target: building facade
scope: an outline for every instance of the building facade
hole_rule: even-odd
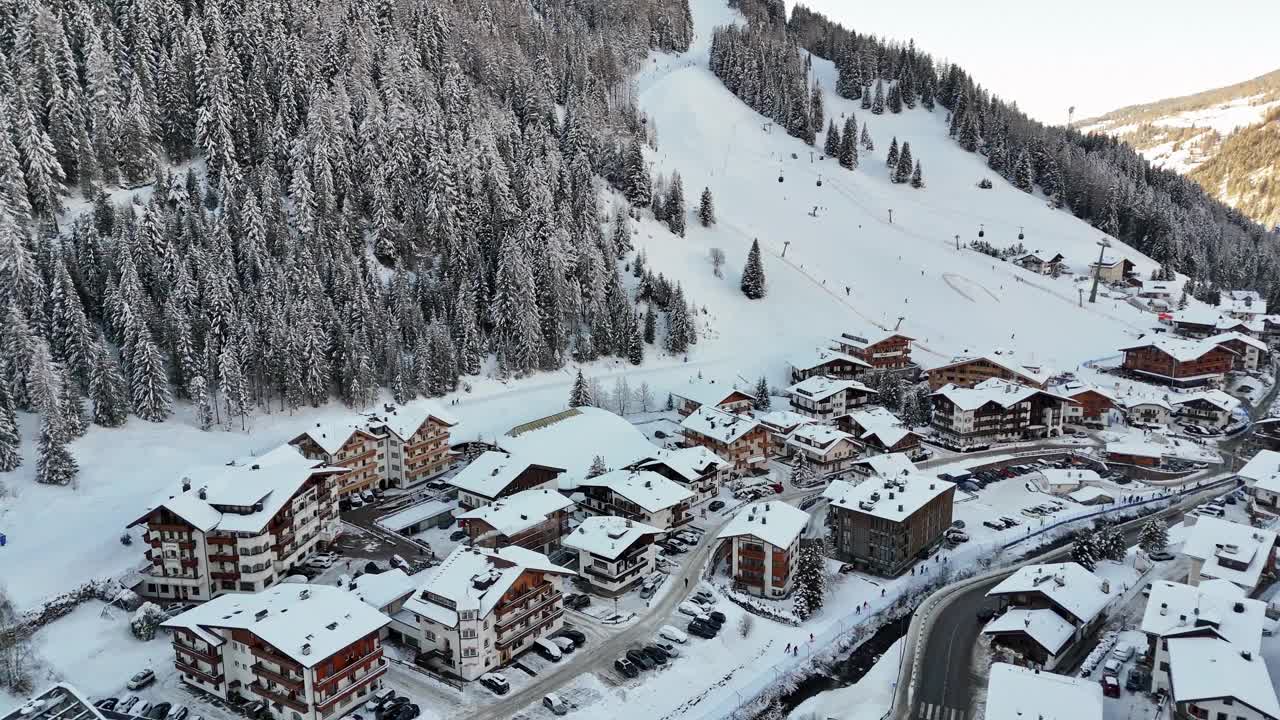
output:
[[[937,440],[942,444],[960,451],[983,449],[999,443],[1016,441],[1033,437],[1052,437],[1061,435],[1070,400],[1048,392],[1006,381],[991,379],[971,388],[945,386],[932,394],[933,410],[931,422]]]
[[[811,516],[807,513],[782,501],[768,501],[747,506],[736,514],[718,535],[720,557],[727,560],[731,577],[736,588],[742,591],[769,598],[786,597],[793,588],[795,564],[800,542]]]
[[[526,458],[500,451],[486,451],[451,478],[446,481],[456,489],[460,508],[470,510],[525,491],[540,488],[555,489],[558,477],[563,473],[564,469],[531,462]]]
[[[877,329],[873,330],[843,333],[834,339],[834,349],[852,356],[870,365],[877,370],[908,368],[912,363],[911,354],[911,343],[915,339],[904,334]]]
[[[385,487],[401,488],[419,483],[442,473],[451,467],[455,458],[450,449],[450,433],[457,420],[436,410],[413,410],[401,407],[392,414],[370,421],[369,431],[379,437],[380,450],[386,457]]]
[[[955,485],[937,478],[910,474],[884,478],[871,477],[856,486],[843,481],[834,481],[823,494],[830,502],[829,514],[837,559],[874,574],[889,577],[900,575],[916,561],[920,552],[938,542],[946,530],[951,526]]]
[[[845,471],[860,457],[862,447],[852,436],[828,425],[812,424],[799,427],[789,438],[787,444],[790,455],[795,458],[803,457],[805,462],[820,476],[835,474]]]
[[[1123,369],[1155,381],[1178,387],[1191,387],[1220,383],[1225,374],[1233,368],[1234,354],[1228,350],[1206,341],[1193,341],[1170,338],[1157,338],[1151,341],[1121,349],[1124,354]]]
[[[289,443],[306,457],[333,466],[339,466],[348,469],[338,479],[337,492],[340,500],[349,495],[385,486],[388,473],[389,460],[380,437],[364,429],[348,425],[335,424],[326,426],[318,424],[316,428],[296,437]]]
[[[769,452],[769,439],[767,431],[755,420],[704,406],[684,419],[681,426],[685,441],[688,445],[705,447],[729,463],[732,470],[741,473],[761,469],[766,466]]]
[[[561,540],[568,532],[568,526],[574,503],[556,490],[544,487],[513,494],[459,515],[458,521],[473,546],[496,548],[515,546],[541,553],[548,553],[561,546]]]
[[[968,389],[992,378],[1043,389],[1049,376],[1042,368],[1022,364],[1010,356],[997,351],[986,355],[963,356],[949,363],[928,371],[929,389],[937,391],[948,384]]]
[[[864,406],[876,395],[875,391],[854,380],[842,380],[826,377],[814,376],[787,388],[786,393],[789,397],[792,410],[796,413],[820,421],[832,421],[837,417],[848,413],[857,408]]]
[[[653,572],[656,553],[655,538],[663,532],[657,528],[620,517],[596,516],[585,519],[564,541],[565,547],[578,551],[580,576],[588,581],[593,591],[607,597],[617,597],[638,585]]]

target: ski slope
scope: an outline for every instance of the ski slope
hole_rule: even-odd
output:
[[[655,173],[681,172],[691,208],[705,185],[713,191],[719,224],[707,230],[691,220],[685,239],[645,224],[637,244],[645,248],[653,266],[684,282],[690,296],[709,307],[710,326],[718,336],[697,351],[715,356],[753,356],[775,378],[784,369],[780,357],[824,342],[832,334],[870,324],[891,328],[902,318],[902,329],[920,341],[914,355],[929,368],[967,349],[1006,348],[1063,370],[1106,354],[1153,324],[1155,317],[1114,299],[1080,307],[1077,288],[1088,284],[1036,275],[970,250],[955,250],[957,234],[963,248],[985,226],[985,239],[998,247],[1013,245],[1024,227],[1026,249],[1062,253],[1072,271],[1087,273],[1102,234],[1068,213],[1049,209],[1043,196],[1023,194],[986,168],[983,157],[965,152],[946,136],[946,110],[913,110],[877,116],[832,93],[837,73],[830,62],[814,57],[813,72],[824,88],[826,113],[840,126],[850,111],[869,128],[876,148],[872,154],[860,148],[860,168],[850,173],[831,159],[821,159],[822,134],[813,149],[784,133],[730,94],[706,67],[713,27],[742,20],[719,0],[694,0],[695,47],[681,56],[655,56],[636,82],[640,106],[657,129],[658,150],[652,154]],[[755,303],[743,299],[735,286],[752,239],[758,238],[765,252],[769,297]],[[897,136],[923,164],[926,189],[891,184],[884,162],[891,138]],[[706,258],[711,247],[723,247],[730,261],[723,280],[713,278]],[[1149,259],[1114,239],[1109,253],[1129,257],[1143,274],[1156,266]],[[995,188],[980,190],[976,183],[986,176]]]

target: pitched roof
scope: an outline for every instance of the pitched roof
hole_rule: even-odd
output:
[[[1200,516],[1186,534],[1181,553],[1202,561],[1201,576],[1226,580],[1243,588],[1251,590],[1257,587],[1261,574],[1268,564],[1277,540],[1277,533],[1213,517]],[[1245,569],[1235,569],[1222,564],[1221,560],[1245,565]]]
[[[1269,450],[1261,450],[1256,454],[1238,471],[1238,475],[1248,481],[1252,481],[1255,487],[1280,494],[1280,452]]]
[[[1088,623],[1104,609],[1113,596],[1102,591],[1103,580],[1076,562],[1062,563],[1024,566],[990,590],[987,596],[1021,593],[1039,592],[1070,613],[1082,623]]]
[[[991,667],[985,707],[985,720],[1103,720],[1103,701],[1100,683],[1002,663],[994,663]]]
[[[789,360],[789,364],[796,369],[804,371],[810,370],[830,362],[842,362],[867,368],[873,367],[868,363],[859,358],[833,349],[819,348],[794,356]]]
[[[1044,264],[1048,264],[1061,261],[1064,257],[1059,253],[1050,254],[1046,252],[1037,250],[1026,254],[1018,258],[1015,262],[1022,263],[1028,260],[1034,260]]]
[[[1086,486],[1069,493],[1068,497],[1080,503],[1085,503],[1102,498],[1107,498],[1108,502],[1114,501],[1114,492],[1110,491],[1094,486]]]
[[[1173,358],[1179,362],[1189,362],[1200,358],[1218,349],[1218,344],[1209,342],[1205,340],[1195,340],[1171,337],[1166,335],[1156,335],[1137,344],[1119,348],[1123,352],[1151,347]]]
[[[587,552],[606,559],[615,559],[644,536],[662,534],[663,530],[624,518],[611,516],[594,516],[587,518],[572,532],[562,539],[562,544],[567,547]]]
[[[896,336],[909,340],[915,339],[899,331],[883,329],[876,327],[866,327],[844,332],[834,338],[834,342],[842,346],[853,347],[864,349]]]
[[[1179,323],[1210,326],[1216,325],[1222,318],[1221,313],[1215,309],[1196,306],[1198,307],[1190,307],[1178,310],[1172,313],[1172,320],[1175,324]]]
[[[1078,382],[1073,382],[1065,384],[1050,387],[1051,391],[1067,398],[1074,398],[1080,395],[1092,392],[1097,394],[1115,403],[1116,398],[1113,392],[1107,390],[1094,385]]]
[[[1280,705],[1266,665],[1262,657],[1256,653],[1247,661],[1234,645],[1211,638],[1173,638],[1168,640],[1170,683],[1174,700],[1179,703],[1231,697],[1273,718],[1280,717]]]
[[[409,405],[400,407],[386,415],[371,419],[370,427],[385,426],[403,440],[411,438],[428,419],[434,418],[443,425],[450,426],[455,426],[459,422],[453,416],[443,412],[429,404],[421,402],[414,402]]]
[[[933,370],[938,370],[979,360],[984,360],[1015,374],[1023,377],[1035,384],[1044,384],[1053,373],[1046,368],[1036,363],[1022,362],[1013,351],[997,348],[987,352],[965,350],[950,361]]]
[[[813,418],[788,410],[774,410],[764,413],[758,412],[754,413],[755,419],[771,431],[782,431],[789,432],[798,426],[816,422]]]
[[[476,610],[481,618],[487,616],[510,587],[528,570],[567,576],[577,574],[551,562],[545,555],[516,546],[492,550],[477,547],[459,546],[438,566],[432,569],[418,591],[405,604],[405,609],[448,627],[457,627],[459,611]],[[454,602],[455,608],[448,608],[426,599],[427,592]]]
[[[231,466],[221,465],[205,466],[193,469],[184,474],[183,483],[190,482],[190,489],[158,499],[133,524],[142,523],[153,510],[164,507],[203,532],[216,530],[228,532],[260,532],[302,486],[314,475],[345,473],[347,468],[326,466],[321,462],[305,458],[291,445],[282,445],[259,457],[242,459]]]
[[[1197,401],[1207,402],[1221,410],[1231,412],[1242,404],[1240,400],[1218,389],[1175,395],[1171,396],[1170,402],[1175,407]]]
[[[971,388],[965,388],[950,384],[944,386],[932,394],[945,397],[959,408],[966,411],[975,410],[991,403],[1008,408],[1030,399],[1042,391],[1032,387],[995,378],[991,378]]]
[[[887,409],[882,407],[876,407],[853,411],[846,416],[864,430],[858,437],[861,440],[867,440],[875,436],[884,447],[891,447],[913,432],[900,419]]]
[[[1068,469],[1046,468],[1039,472],[1045,478],[1047,485],[1080,485],[1090,482],[1097,482],[1101,479],[1095,471],[1088,469]]]
[[[661,449],[651,458],[645,458],[636,464],[637,469],[651,469],[657,466],[665,466],[689,482],[696,481],[708,473],[717,471],[730,464],[703,446],[694,447],[671,449]]]
[[[1219,294],[1218,308],[1225,312],[1246,314],[1267,315],[1267,304],[1258,292],[1250,290],[1234,290]]]
[[[918,472],[916,466],[905,453],[887,453],[874,455],[855,461],[852,465],[865,465],[871,470],[872,474],[883,477],[890,477]]]
[[[608,472],[596,477],[577,480],[574,487],[604,487],[651,513],[660,511],[674,506],[693,497],[687,489],[671,480],[655,472],[645,470],[635,471],[621,469]]]
[[[1074,626],[1052,610],[1047,608],[1037,609],[1011,608],[988,623],[983,629],[983,633],[1025,633],[1051,654],[1056,655],[1070,639],[1075,630]]]
[[[1224,641],[1236,645],[1238,650],[1259,651],[1266,617],[1266,603],[1245,598],[1244,590],[1228,583],[1224,585],[1221,581],[1207,581],[1195,586],[1162,580],[1153,583],[1141,623],[1141,630],[1145,633],[1168,637],[1196,633],[1211,632]]]
[[[206,639],[212,635],[209,628],[243,629],[251,632],[293,660],[306,667],[312,667],[352,643],[378,630],[390,622],[389,618],[344,589],[322,585],[281,584],[254,594],[237,593],[220,595],[162,623],[163,627],[189,629]]]
[[[437,500],[429,500],[424,502],[417,503],[377,519],[377,524],[395,532],[399,532],[432,518],[438,518],[453,511],[455,505]]]
[[[1263,352],[1267,352],[1270,348],[1266,343],[1256,338],[1236,331],[1228,331],[1209,337],[1204,341],[1216,344],[1220,344],[1233,341],[1237,341],[1249,346],[1253,347]]]
[[[777,548],[788,548],[803,533],[809,522],[810,514],[782,501],[768,501],[749,505],[737,512],[716,537],[720,539],[742,536],[753,536]]]
[[[539,465],[526,456],[514,455],[498,451],[486,451],[479,456],[446,482],[462,490],[490,498],[496,497],[523,472],[532,465]],[[563,469],[554,467],[550,469],[561,471]]]
[[[855,486],[844,480],[835,480],[823,491],[823,497],[829,499],[832,506],[870,515],[893,522],[901,522],[931,501],[953,488],[955,484],[922,474],[895,475],[891,478],[868,479]]]
[[[615,468],[624,467],[655,453],[657,448],[633,423],[611,412],[599,408],[583,406],[518,426],[496,440],[504,450],[542,465],[565,469],[565,476],[579,478],[588,472],[596,456],[603,457],[607,467]]]
[[[815,423],[801,426],[795,429],[786,441],[788,446],[813,447],[825,449],[841,441],[853,441],[853,436],[829,425]]]
[[[726,444],[737,441],[760,425],[755,420],[741,415],[729,413],[707,405],[703,406],[685,418],[681,425],[684,429]]]
[[[349,421],[341,421],[324,424],[318,422],[315,427],[304,432],[295,438],[291,443],[296,443],[303,437],[309,438],[327,454],[332,455],[342,448],[354,434],[361,434],[371,438],[375,437],[366,429]]]
[[[702,378],[693,378],[686,384],[675,386],[671,391],[673,395],[689,400],[698,404],[715,406],[726,400],[732,394],[739,393],[754,400],[754,395],[750,392],[735,388],[733,383]]]
[[[789,395],[796,395],[816,401],[821,401],[840,393],[850,390],[865,393],[875,393],[876,391],[857,381],[816,375],[808,378],[787,388],[785,392]]]
[[[372,607],[381,610],[397,600],[408,596],[425,578],[425,571],[411,576],[399,567],[378,573],[365,573],[353,579],[354,589],[348,590],[356,597]]]
[[[574,503],[558,491],[544,487],[527,490],[505,497],[457,516],[459,520],[470,519],[483,521],[504,535],[509,537],[540,524],[555,512],[572,508]]]

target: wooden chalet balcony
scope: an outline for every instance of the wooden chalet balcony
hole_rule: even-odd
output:
[[[237,580],[240,576],[238,571],[215,571],[209,573],[210,578],[216,580]]]
[[[238,563],[238,556],[233,553],[219,553],[215,554],[209,554],[206,558],[211,562],[223,562]]]
[[[375,650],[352,662],[340,671],[324,678],[316,680],[317,686],[329,686],[352,674],[361,667],[367,667],[371,672],[379,667],[385,666],[387,662],[383,658],[383,650],[380,645]],[[365,665],[371,658],[375,659],[374,663]]]
[[[203,671],[194,665],[188,664],[179,659],[175,659],[175,667],[180,673],[184,673],[198,677],[210,683],[221,684],[224,679],[223,673],[219,671],[214,673]]]
[[[211,664],[221,662],[220,657],[216,650],[211,649],[207,650],[200,650],[190,646],[175,641],[171,643],[176,652],[182,652],[203,659]]]
[[[386,673],[386,665],[384,660],[383,663],[375,667],[368,673],[357,681],[350,684],[340,692],[336,694],[326,698],[322,701],[317,702],[316,709],[322,712],[344,698],[349,696],[362,687],[366,687],[372,682]]]
[[[517,609],[516,606],[528,599],[552,587],[552,584],[543,582],[537,585],[523,594],[508,601],[502,603],[497,610],[497,617],[500,624],[503,620],[503,615]]]
[[[254,645],[249,647],[253,655],[267,661],[278,665],[301,673],[302,667],[299,663],[267,647],[263,646]]]
[[[536,600],[527,608],[504,617],[499,617],[497,624],[499,632],[504,628],[509,626],[517,621],[522,619],[563,597],[561,592],[555,592]]]
[[[562,606],[553,613],[546,617],[540,617],[526,629],[505,639],[499,639],[495,646],[500,649],[510,646],[530,634],[539,630],[543,624],[554,621],[565,613]]]
[[[298,692],[302,692],[304,688],[303,678],[287,675],[271,670],[261,663],[254,663],[251,667],[255,674],[261,678],[265,678],[287,687]]]
[[[270,690],[263,686],[255,682],[247,686],[247,689],[256,694],[263,699],[275,703],[288,707],[301,713],[308,713],[309,709],[305,702],[298,698],[276,691]]]

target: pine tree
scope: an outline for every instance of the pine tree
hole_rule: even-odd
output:
[[[586,473],[585,477],[588,479],[598,477],[610,472],[604,457],[601,455],[596,455]]]
[[[829,122],[824,141],[824,154],[828,157],[836,157],[840,154],[841,141],[841,137],[833,118]]]
[[[686,208],[682,180],[678,172],[673,174],[668,190],[666,205],[667,221],[668,226],[672,233],[684,237],[686,226]]]
[[[207,386],[205,378],[201,375],[196,375],[189,381],[188,395],[196,405],[197,409],[196,414],[200,429],[204,431],[209,431],[215,422],[214,403]]]
[[[1119,210],[1119,185],[1113,182],[1109,187],[1107,192],[1102,216],[1103,221],[1099,228],[1105,233],[1113,237],[1118,237],[1120,233]]]
[[[624,190],[626,197],[634,207],[644,207],[650,205],[652,198],[652,182],[647,165],[644,159],[642,147],[639,138],[633,137],[628,149],[625,165],[625,175],[626,179]]]
[[[57,412],[47,413],[43,419],[39,441],[36,480],[43,484],[63,486],[71,484],[78,472],[78,465],[66,446],[68,439]]]
[[[754,409],[761,411],[769,411],[771,404],[770,389],[766,376],[761,376],[757,381],[754,392],[755,398],[753,405]]]
[[[861,109],[868,110],[872,108],[872,93],[870,85],[864,85],[861,95],[860,104]]]
[[[917,160],[912,173],[910,181],[911,186],[916,189],[920,189],[924,187],[924,183],[922,175],[922,167],[920,161]]]
[[[899,156],[899,148],[896,136],[894,136],[886,158],[886,165],[890,170],[891,174],[895,171],[898,164]]]
[[[130,395],[134,412],[138,417],[151,422],[162,422],[171,412],[171,398],[167,375],[162,357],[145,325],[139,321],[135,321],[137,338],[133,346],[133,355],[130,359]]]
[[[75,384],[65,377],[61,380],[61,390],[58,404],[59,420],[62,424],[65,437],[69,440],[83,437],[87,430],[83,400]]]
[[[129,409],[128,388],[118,364],[103,341],[95,342],[94,357],[89,382],[89,394],[93,404],[93,423],[105,427],[119,427],[126,423]]]
[[[802,452],[797,452],[794,457],[794,461],[790,475],[790,484],[794,487],[800,488],[806,487],[814,475],[814,471],[808,461],[807,455]]]
[[[1115,562],[1122,562],[1126,554],[1126,544],[1120,531],[1112,525],[1101,527],[1095,534],[1096,538],[1095,544],[1099,551],[1098,555],[1103,559]]]
[[[793,614],[802,621],[811,617],[823,607],[826,591],[826,576],[824,559],[820,551],[821,543],[813,541],[803,541],[799,552],[794,583],[794,601]]]
[[[1095,545],[1093,533],[1088,531],[1084,531],[1077,534],[1071,549],[1071,560],[1091,571],[1095,569],[1098,559],[1098,551]]]
[[[888,93],[887,100],[887,106],[891,113],[896,114],[900,114],[903,109],[903,103],[902,92],[900,83],[895,83]]]
[[[705,186],[700,198],[699,213],[699,221],[703,227],[709,227],[715,224],[716,220],[712,194],[709,188]]]
[[[823,96],[820,84],[815,80],[812,86],[810,102],[810,118],[811,122],[810,126],[813,133],[820,131],[825,117]]]
[[[885,105],[885,94],[883,80],[877,80],[875,87],[873,99],[870,106],[871,112],[876,115],[880,115],[884,113]]]
[[[838,155],[840,166],[850,170],[857,169],[859,162],[857,144],[857,134],[858,130],[855,118],[851,114],[845,121],[844,130],[840,140]],[[863,129],[865,135],[865,125]]]
[[[866,152],[874,152],[874,145],[867,126],[865,123],[862,127],[860,138],[860,143]]]
[[[1140,531],[1138,543],[1141,549],[1148,553],[1163,551],[1167,548],[1169,542],[1167,522],[1160,518],[1154,518],[1144,523]]]
[[[741,285],[741,291],[750,299],[762,299],[766,294],[767,290],[765,276],[758,241],[754,239],[742,274]]]
[[[1014,178],[1014,185],[1023,191],[1029,193],[1034,190],[1033,180],[1034,172],[1030,156],[1025,147],[1020,153],[1016,162]]]
[[[904,184],[910,181],[914,166],[909,143],[904,141],[898,160],[893,172],[892,181],[899,184]]]
[[[593,404],[589,386],[580,368],[572,386],[568,403],[570,407],[575,407],[589,406]]]
[[[17,423],[12,400],[4,382],[0,382],[0,472],[9,472],[19,467],[22,461],[20,450],[21,438]]]
[[[647,303],[644,319],[643,338],[645,343],[652,345],[656,343],[656,316],[654,312],[652,303]]]

